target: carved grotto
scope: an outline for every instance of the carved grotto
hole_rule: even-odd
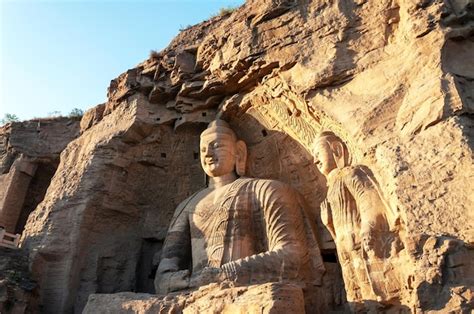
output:
[[[339,311],[464,312],[473,307],[474,266],[472,209],[474,205],[472,184],[473,111],[474,69],[472,61],[474,25],[472,4],[468,1],[291,1],[249,0],[233,13],[216,17],[182,31],[166,48],[110,82],[107,102],[88,111],[79,123],[66,122],[70,135],[61,134],[61,146],[53,129],[21,133],[39,125],[38,121],[16,123],[2,128],[0,189],[1,223],[6,225],[8,217],[13,232],[22,232],[21,249],[28,254],[31,276],[37,281],[38,308],[46,313],[99,312],[214,311],[320,311]],[[155,293],[154,281],[176,207],[181,202],[210,183],[200,165],[200,133],[216,118],[224,119],[247,146],[245,176],[280,181],[294,189],[312,217],[314,234],[324,270],[310,297],[297,281],[283,279],[241,283],[231,277],[163,296]],[[40,137],[39,151],[26,149],[28,141]],[[315,157],[333,168],[328,174],[314,164]],[[342,219],[340,213],[352,214],[352,219]],[[23,229],[20,219],[26,215],[28,219]],[[179,269],[192,271],[185,262]],[[321,143],[321,134],[331,135]]]

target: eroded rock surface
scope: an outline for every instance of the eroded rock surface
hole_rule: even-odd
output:
[[[313,143],[321,131],[331,131],[344,141],[352,157],[351,164],[370,168],[385,203],[401,219],[399,232],[407,262],[397,265],[405,274],[397,289],[395,302],[363,298],[351,301],[362,309],[369,303],[383,310],[426,311],[466,311],[473,306],[472,292],[473,226],[474,190],[469,183],[473,177],[473,109],[474,71],[472,61],[474,23],[472,2],[466,1],[349,1],[345,0],[304,2],[292,1],[249,0],[238,10],[186,29],[173,40],[169,47],[121,75],[110,83],[107,103],[90,111],[81,123],[81,136],[70,143],[61,155],[61,161],[44,200],[29,217],[23,243],[31,252],[32,269],[39,282],[42,303],[47,312],[80,312],[90,294],[126,291],[153,292],[150,282],[173,211],[177,204],[207,184],[199,167],[198,136],[203,127],[217,115],[228,121],[241,139],[248,144],[247,175],[287,182],[302,194],[316,218],[319,242],[327,271],[322,282],[326,292],[315,301],[335,309],[348,306],[336,257],[336,245],[320,218],[320,205],[327,193],[327,181],[312,162]]]
[[[234,287],[228,283],[206,285],[196,291],[185,294],[170,294],[165,297],[146,294],[125,293],[109,294],[94,294],[89,297],[89,301],[83,312],[92,314],[97,312],[106,313],[283,313],[304,313],[303,293],[300,287],[294,285],[274,283],[270,284],[241,287]]]
[[[10,248],[0,247],[0,313],[9,314],[38,313],[40,309],[38,305],[38,287],[36,283],[31,280],[31,276],[28,270],[28,256],[25,251]]]
[[[70,118],[53,118],[49,119],[39,119],[22,122],[16,122],[8,124],[0,128],[0,223],[9,233],[21,233],[29,215],[43,198],[58,165],[60,153],[67,145],[71,141],[79,135],[79,120]]]

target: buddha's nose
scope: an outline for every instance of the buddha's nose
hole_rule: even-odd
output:
[[[204,152],[203,152],[205,157],[209,157],[212,156],[213,152],[212,148],[209,146],[207,147],[206,147]]]

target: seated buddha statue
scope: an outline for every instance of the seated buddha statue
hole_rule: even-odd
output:
[[[250,178],[244,176],[247,152],[246,144],[237,138],[236,134],[224,120],[215,120],[202,133],[200,139],[200,158],[202,167],[209,178],[209,185],[182,202],[177,208],[171,222],[163,248],[155,280],[156,292],[160,294],[195,288],[214,282],[231,281],[238,285],[245,285],[272,282],[291,282],[314,285],[318,285],[324,272],[324,268],[315,236],[314,219],[305,209],[302,199],[294,189],[280,181]]]

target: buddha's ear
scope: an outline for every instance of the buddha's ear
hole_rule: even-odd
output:
[[[244,176],[245,174],[246,163],[247,157],[247,147],[245,142],[240,140],[239,139],[236,143],[236,173],[240,176]]]
[[[341,142],[337,141],[336,141],[331,144],[331,146],[332,150],[335,161],[338,168],[342,168],[346,166],[347,160],[347,152],[344,146]]]

